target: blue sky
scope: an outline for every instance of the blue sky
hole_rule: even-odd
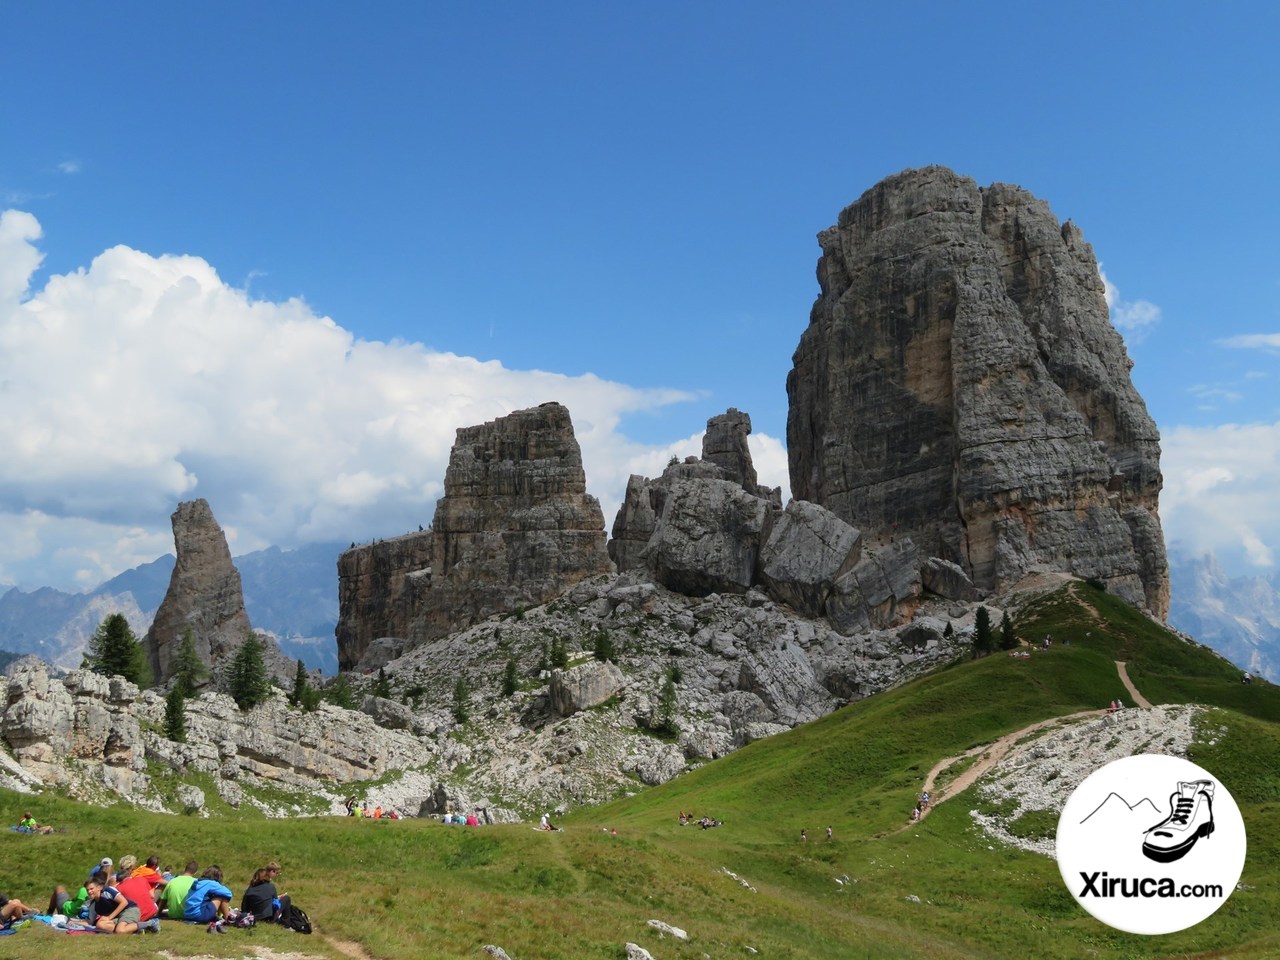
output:
[[[238,551],[311,539],[362,540],[410,529],[430,516],[455,428],[551,398],[569,403],[608,523],[628,472],[657,472],[671,453],[695,452],[705,418],[732,405],[752,414],[762,474],[785,482],[785,376],[815,294],[816,235],[876,180],[905,168],[940,162],[980,182],[1018,182],[1080,225],[1101,260],[1141,390],[1165,437],[1165,533],[1185,551],[1215,550],[1234,573],[1270,572],[1280,551],[1280,404],[1280,265],[1275,242],[1279,15],[1270,5],[1072,4],[787,5],[758,3],[352,4],[0,4],[0,335],[0,584],[84,587],[172,548],[167,518],[178,500],[206,495]]]

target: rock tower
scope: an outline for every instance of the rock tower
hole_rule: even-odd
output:
[[[546,403],[481,425],[458,429],[445,477],[445,494],[437,503],[431,530],[349,550],[339,560],[340,618],[337,630],[340,665],[345,669],[357,666],[376,637],[401,637],[413,644],[440,637],[492,615],[546,602],[585,578],[611,571],[600,503],[586,492],[585,474],[569,411],[560,403]]]
[[[904,171],[879,183],[841,213],[836,225],[820,234],[819,295],[788,375],[788,447],[792,494],[827,507],[874,542],[909,536],[923,553],[959,564],[981,590],[1002,590],[1036,567],[1058,569],[1106,581],[1111,590],[1165,618],[1169,602],[1168,565],[1156,506],[1161,485],[1158,432],[1132,382],[1124,343],[1110,323],[1096,258],[1076,225],[1059,222],[1045,203],[1019,187],[999,183],[985,189],[943,167]]]

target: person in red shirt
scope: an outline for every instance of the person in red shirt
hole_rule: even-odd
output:
[[[138,875],[135,871],[134,875],[125,880],[118,881],[115,886],[119,893],[138,908],[139,914],[139,923],[147,922],[158,914],[158,907],[153,894],[154,886],[147,877]]]

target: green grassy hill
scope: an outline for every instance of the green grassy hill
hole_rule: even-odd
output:
[[[657,959],[752,956],[775,958],[1013,958],[1280,957],[1280,818],[1280,689],[1265,684],[1243,687],[1236,670],[1206,649],[1177,638],[1108,595],[1076,585],[1033,603],[1017,620],[1024,639],[1053,634],[1054,648],[1024,661],[1001,656],[961,663],[704,766],[666,785],[567,818],[564,833],[545,834],[521,825],[472,829],[415,821],[371,823],[332,818],[280,821],[167,817],[122,808],[96,809],[54,798],[0,794],[0,816],[13,823],[26,805],[68,832],[45,837],[0,836],[0,890],[43,904],[54,883],[78,879],[99,857],[156,852],[170,862],[221,863],[237,895],[259,861],[280,859],[286,886],[327,937],[359,943],[367,955],[385,960],[480,957],[483,944],[498,943],[516,960],[621,957],[627,940],[647,947]],[[937,761],[1049,717],[1100,707],[1125,693],[1114,661],[1125,660],[1136,686],[1154,703],[1195,701],[1213,706],[1192,756],[1230,788],[1244,815],[1250,848],[1241,887],[1215,916],[1181,934],[1150,938],[1116,932],[1083,913],[1063,886],[1054,861],[991,842],[971,824],[972,791],[938,807],[926,821],[903,828],[925,774]],[[168,924],[158,938],[96,938],[91,947],[100,956],[150,956],[162,946],[184,956],[214,948],[217,955],[240,956],[246,939],[323,956],[338,956],[320,937],[300,938],[272,929],[209,938],[202,930]],[[66,939],[42,929],[0,939],[0,956],[66,957]],[[679,810],[722,818],[724,826],[709,831],[677,824]],[[658,937],[649,918],[688,930],[689,941]]]

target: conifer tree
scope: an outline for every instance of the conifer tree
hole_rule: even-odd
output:
[[[507,660],[505,667],[502,684],[502,694],[508,697],[512,696],[519,689],[519,681],[518,666],[516,658],[512,657]]]
[[[612,661],[616,659],[615,647],[609,631],[601,629],[595,633],[593,647],[593,655],[596,660],[601,662]]]
[[[208,669],[200,659],[196,650],[194,634],[191,626],[186,626],[172,664],[172,673],[175,689],[179,689],[183,698],[189,698],[195,695],[200,684],[208,675]]]
[[[459,676],[454,689],[452,710],[454,718],[458,724],[466,723],[470,716],[470,689],[464,676]]]
[[[1017,648],[1019,644],[1011,613],[1006,612],[1003,619],[1001,631],[1000,644],[1001,649],[1006,650],[1013,650]]]
[[[164,728],[166,738],[177,743],[184,743],[186,739],[185,716],[185,699],[180,688],[176,684],[166,697],[164,719]]]
[[[249,634],[241,644],[232,663],[228,683],[229,693],[242,710],[248,710],[264,701],[269,693],[271,685],[266,673],[262,644],[255,635]]]
[[[346,709],[355,709],[354,695],[345,674],[339,673],[335,680],[326,691],[326,699],[334,705]]]
[[[995,648],[995,638],[991,627],[990,614],[985,606],[979,606],[975,616],[975,633],[973,643],[973,655],[975,659],[991,653]]]
[[[108,677],[118,675],[140,686],[149,686],[151,681],[150,670],[143,651],[124,616],[115,612],[103,619],[94,635],[90,639],[81,666]]]
[[[377,678],[373,687],[373,695],[385,699],[391,699],[393,695],[390,682],[385,673],[384,668],[380,667],[378,673]]]
[[[309,687],[309,683],[303,662],[299,658],[296,669],[293,689],[289,697],[289,701],[292,705],[301,707],[305,704]]]
[[[553,638],[550,655],[551,667],[559,669],[563,669],[567,668],[569,661],[567,649],[561,637],[558,635]]]

